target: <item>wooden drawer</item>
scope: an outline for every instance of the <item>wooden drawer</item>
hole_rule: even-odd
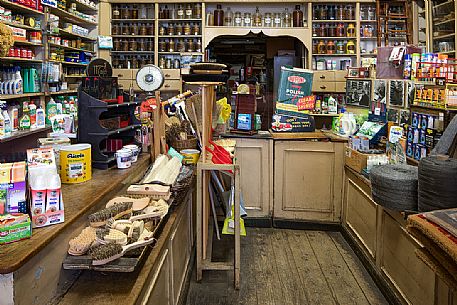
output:
[[[117,77],[120,79],[130,79],[128,80],[134,79],[133,72],[131,69],[113,69],[113,77]],[[135,75],[136,77],[136,74]]]
[[[336,82],[334,83],[335,87],[335,92],[339,92],[344,93],[346,92],[346,82]]]
[[[180,79],[176,80],[166,80],[161,88],[162,91],[181,91],[182,89],[182,83]]]
[[[314,71],[313,76],[313,83],[323,81],[323,82],[327,81],[334,81],[335,79],[335,75],[334,71]]]
[[[397,287],[410,304],[417,305],[429,305],[434,303],[435,275],[432,270],[428,267],[416,256],[415,251],[420,246],[405,230],[394,218],[383,210],[382,221],[382,240],[381,269],[395,286]]]
[[[161,71],[163,71],[165,79],[180,79],[180,69],[164,69]]]
[[[131,79],[118,79],[118,83],[119,87],[123,87],[121,88],[126,92],[128,92],[130,87],[134,81]]]
[[[335,81],[340,82],[345,82],[346,80],[347,71],[345,70],[336,70],[338,71],[334,71],[334,76]]]
[[[318,82],[313,81],[312,91],[315,92],[335,92],[335,84],[332,80],[332,82],[326,81],[316,81]]]

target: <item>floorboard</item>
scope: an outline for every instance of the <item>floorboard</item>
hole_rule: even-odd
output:
[[[239,292],[233,289],[233,271],[204,271],[202,283],[196,283],[195,269],[193,272],[186,301],[186,305],[227,305],[231,304],[250,305],[299,305],[340,305],[344,304],[359,305],[387,305],[388,303],[350,247],[340,233],[334,232],[294,230],[267,228],[247,228],[247,237],[242,237],[241,244],[241,284]],[[213,245],[213,260],[218,261],[229,259],[233,257],[233,236],[223,236],[221,241],[214,240]]]

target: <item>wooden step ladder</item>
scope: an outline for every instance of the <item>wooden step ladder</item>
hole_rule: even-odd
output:
[[[391,38],[398,38],[400,35],[406,38],[402,41],[408,44],[412,44],[412,34],[411,5],[410,0],[398,0],[394,1],[378,0],[376,1],[377,19],[377,34],[378,32],[377,43],[377,47],[385,46],[389,46],[389,43],[394,42],[401,42],[401,40]],[[401,29],[392,29],[392,25],[402,25]],[[398,12],[392,11],[392,9],[399,7],[403,8]]]

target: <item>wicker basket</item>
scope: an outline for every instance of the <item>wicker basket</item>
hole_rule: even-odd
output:
[[[186,140],[176,140],[172,141],[171,146],[179,152],[182,150],[187,149],[196,149],[197,147],[197,138],[193,137],[191,137]]]

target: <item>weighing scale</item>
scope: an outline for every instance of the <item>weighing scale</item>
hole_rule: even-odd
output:
[[[163,85],[164,81],[164,75],[161,69],[155,65],[149,64],[142,67],[137,73],[136,78],[136,82],[139,88],[146,92],[148,97],[152,96],[152,92],[156,91]]]

